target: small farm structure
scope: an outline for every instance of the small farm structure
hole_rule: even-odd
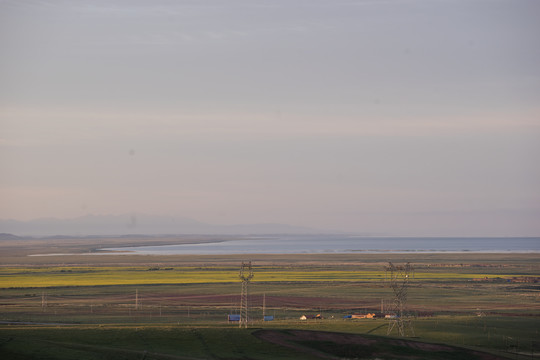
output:
[[[300,320],[308,320],[321,319],[323,318],[320,313],[316,315],[302,315],[300,318]]]
[[[376,317],[376,314],[374,313],[368,313],[366,314],[355,314],[351,315],[351,318],[354,319],[372,319]]]
[[[272,321],[274,320],[274,316],[272,315],[265,315],[263,318],[264,321]]]
[[[231,322],[239,322],[240,320],[240,315],[234,314],[229,314],[228,317],[228,321]]]
[[[367,313],[365,314],[353,314],[344,316],[344,319],[370,319],[381,318],[385,317],[385,315],[381,313]]]

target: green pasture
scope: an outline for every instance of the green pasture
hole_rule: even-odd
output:
[[[213,359],[221,358],[240,359],[246,358],[257,359],[308,359],[300,354],[285,348],[277,347],[251,336],[251,331],[234,328],[191,328],[153,327],[112,327],[110,328],[60,328],[0,329],[0,353],[11,360],[26,359],[77,359],[81,360],[100,359]]]
[[[240,329],[235,325],[210,323],[170,325],[135,324],[131,325],[85,326],[0,326],[0,355],[7,359],[93,359],[274,359],[312,359],[310,355],[262,341],[251,334],[260,328],[288,331],[292,329],[325,331],[362,334],[369,336],[386,336],[388,320],[361,320],[357,321],[335,320],[324,320],[311,322],[279,321],[271,323],[254,323],[250,329]],[[529,318],[511,319],[496,317],[453,316],[414,320],[415,335],[414,340],[438,344],[449,344],[471,349],[487,350],[499,356],[514,359],[533,359],[540,355],[536,336],[539,330],[538,320]],[[452,359],[456,357],[435,354],[425,359]]]
[[[6,288],[0,290],[0,321],[19,321],[93,324],[152,323],[157,321],[164,324],[193,323],[204,321],[224,322],[227,314],[237,312],[239,304],[240,281],[223,283],[205,283],[53,287],[45,288]],[[327,318],[342,318],[345,314],[379,311],[383,302],[386,310],[392,301],[392,291],[385,283],[375,282],[253,282],[250,287],[250,299],[251,313],[254,318],[261,318],[264,304],[267,314],[272,314],[281,319],[297,319],[303,314],[321,313]],[[537,319],[540,314],[539,287],[505,283],[484,283],[480,284],[458,283],[422,283],[412,282],[408,292],[407,309],[414,314],[430,313],[434,315],[448,314],[532,316]],[[138,296],[139,308],[135,309],[136,296]]]

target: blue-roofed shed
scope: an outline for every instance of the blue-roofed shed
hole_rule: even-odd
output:
[[[228,316],[228,320],[229,322],[234,321],[238,321],[239,323],[240,319],[240,315],[230,314]]]

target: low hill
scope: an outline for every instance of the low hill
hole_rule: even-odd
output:
[[[0,233],[0,240],[18,240],[23,238],[9,233]]]
[[[172,235],[177,234],[236,235],[298,234],[321,233],[321,231],[292,225],[271,223],[224,225],[210,224],[187,218],[149,215],[145,214],[125,214],[121,215],[88,215],[69,219],[43,218],[26,221],[0,219],[0,232],[18,235],[42,237],[49,236],[118,236],[127,234],[134,235]]]

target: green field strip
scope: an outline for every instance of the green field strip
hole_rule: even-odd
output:
[[[111,285],[166,284],[223,283],[238,281],[238,270],[229,268],[176,268],[168,270],[151,270],[147,267],[52,267],[48,268],[0,268],[0,288],[52,287]],[[383,282],[387,279],[384,272],[380,271],[319,270],[311,271],[288,269],[256,269],[253,282]],[[502,281],[515,275],[498,276],[494,274],[443,273],[417,272],[411,278],[411,282],[468,281],[489,281],[498,280]]]

